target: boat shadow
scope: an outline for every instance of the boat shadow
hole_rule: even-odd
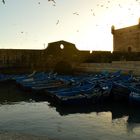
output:
[[[0,84],[0,105],[7,104],[15,104],[18,102],[23,102],[21,101],[28,102],[32,102],[30,101],[39,102],[48,102],[47,106],[48,105],[53,108],[62,116],[64,116],[78,113],[83,114],[88,114],[93,112],[97,113],[104,112],[111,112],[112,116],[112,121],[114,120],[124,118],[122,117],[127,116],[127,126],[129,130],[137,126],[139,127],[140,125],[140,112],[139,107],[131,106],[125,102],[126,103],[118,103],[111,101],[99,104],[90,104],[76,105],[78,106],[73,105],[69,105],[67,106],[58,104],[52,100],[53,99],[48,97],[48,98],[38,95],[39,96],[30,93],[32,92],[24,92],[20,90],[16,87],[15,83],[11,84],[12,83],[8,84]]]

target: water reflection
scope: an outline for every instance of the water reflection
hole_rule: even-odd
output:
[[[102,112],[111,112],[112,116],[112,123],[119,124],[125,124],[127,126],[128,132],[133,131],[134,127],[140,127],[140,112],[139,108],[131,107],[130,106],[126,104],[111,103],[109,104],[96,105],[86,106],[82,106],[82,108],[78,106],[74,107],[67,106],[67,107],[60,106],[56,106],[56,111],[60,113],[59,114],[63,116],[63,115],[67,115],[71,114],[80,113],[88,114],[92,112],[96,112],[98,114]]]
[[[59,114],[63,116],[71,114],[80,113],[89,114],[87,113],[96,112],[96,113],[103,112],[111,112],[112,114],[112,120],[113,120],[124,117],[125,116],[129,116],[128,119],[128,123],[140,123],[140,111],[138,107],[133,107],[125,103],[113,103],[111,102],[103,104],[96,105],[92,105],[74,106],[64,106],[58,105],[53,102],[48,98],[45,98],[41,96],[34,95],[33,93],[21,91],[19,88],[18,89],[15,83],[1,83],[0,86],[0,103],[1,105],[8,104],[16,104],[16,103],[24,101],[25,102],[36,102],[47,101],[50,103],[48,104],[50,107],[54,107]]]
[[[13,102],[25,101],[29,99],[29,97],[25,96],[24,95],[22,91],[18,89],[15,83],[10,83],[6,82],[8,83],[0,83],[0,103],[3,104],[7,103],[9,104]]]
[[[118,136],[124,139],[128,139],[137,138],[140,136],[140,112],[139,108],[133,107],[127,104],[113,103],[109,103],[97,105],[75,106],[60,106],[55,104],[48,99],[41,96],[37,96],[28,92],[24,92],[20,90],[16,87],[15,83],[0,84],[0,130],[15,130],[33,133],[42,135],[49,134],[53,138],[62,139],[66,139],[66,137],[70,137],[70,139],[91,139],[96,138],[96,136],[100,135],[104,136],[109,139],[115,139],[114,136]],[[75,128],[72,126],[76,124]],[[75,130],[73,133],[73,128]],[[65,136],[64,134],[65,131]],[[55,132],[55,137],[54,135]]]
[[[56,111],[59,112],[60,115],[65,116],[66,115],[79,113],[82,114],[88,114],[92,112],[100,113],[101,112],[107,112],[111,111],[110,108],[110,106],[108,105],[87,105],[83,106],[85,105],[81,106],[63,106],[55,105]]]

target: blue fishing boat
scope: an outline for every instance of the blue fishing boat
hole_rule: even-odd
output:
[[[98,82],[95,86],[93,90],[90,94],[86,94],[86,97],[93,103],[102,103],[110,100],[110,96],[112,88],[112,83],[110,82],[105,82],[105,80],[103,84],[103,82]]]
[[[73,81],[74,80],[70,81],[64,82],[64,86],[63,84],[57,87],[50,87],[44,90],[44,93],[49,96],[54,97],[55,95],[56,94],[60,92],[65,92],[70,90],[71,93],[72,89],[76,88],[76,89],[82,85],[82,83],[81,82]]]
[[[130,90],[127,83],[119,82],[113,82],[113,85],[111,94],[111,98],[115,101],[128,101],[130,92]]]
[[[136,84],[134,85],[132,87],[132,85],[129,87],[131,92],[130,91],[129,100],[130,104],[139,105],[140,105],[140,84]]]
[[[12,79],[12,77],[11,79],[12,75],[2,74],[0,74],[0,83],[5,83],[13,80]]]
[[[56,95],[67,96],[73,96],[77,94],[84,93],[90,93],[94,87],[95,85],[95,83],[89,83],[86,81],[83,82],[79,84],[81,85],[76,85],[69,88],[66,88],[62,90],[55,90],[57,91],[52,93]]]
[[[68,82],[65,81],[65,82],[61,80],[53,80],[55,81],[50,81],[45,83],[35,84],[31,86],[31,90],[34,92],[44,92],[45,90],[49,90],[54,89],[52,90],[65,87],[68,85]]]
[[[121,101],[126,101],[128,102],[130,91],[129,87],[131,82],[132,82],[133,77],[131,76],[133,75],[122,75],[116,79],[115,78],[112,82],[113,84],[111,96],[113,100],[118,101],[118,100]]]
[[[43,79],[44,80],[40,80],[38,79],[31,82],[22,83],[22,87],[26,88],[24,89],[29,89],[34,92],[44,92],[46,90],[54,90],[60,88],[66,87],[72,85],[72,83],[76,82],[75,79],[71,78],[73,79],[69,79],[72,77],[56,76],[58,77],[53,78],[55,77],[51,78],[51,77]]]
[[[68,105],[73,104],[71,105],[76,104],[84,104],[95,103],[102,102],[109,98],[112,86],[113,85],[109,84],[108,85],[104,83],[105,84],[101,83],[89,83],[87,84],[86,82],[86,84],[72,89],[59,92],[55,93],[55,97],[59,103],[64,104],[70,104]]]
[[[31,76],[27,76],[23,78],[17,79],[16,81],[20,88],[24,90],[32,90],[30,89],[34,86],[41,86],[45,84],[46,84],[51,81],[55,81],[56,80],[53,74],[53,76],[50,76],[50,74],[48,74],[41,72],[43,73],[37,73]]]

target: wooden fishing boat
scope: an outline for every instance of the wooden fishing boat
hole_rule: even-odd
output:
[[[111,94],[111,98],[115,101],[128,101],[130,92],[130,89],[129,89],[127,84],[125,82],[125,84],[121,82],[113,82],[113,85]]]
[[[109,98],[112,86],[110,85],[112,84],[105,85],[104,83],[104,85],[100,83],[101,84],[95,83],[93,84],[86,85],[86,83],[81,89],[81,86],[80,86],[77,88],[68,90],[61,92],[55,93],[55,97],[59,103],[64,104],[69,104],[67,105],[73,104],[71,105],[76,104],[83,104],[96,103],[105,101],[108,97]]]
[[[130,104],[136,105],[140,105],[140,84],[138,84],[131,86],[130,89],[131,93],[130,91],[129,100]]]

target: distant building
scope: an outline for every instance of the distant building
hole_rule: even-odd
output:
[[[136,25],[132,26],[119,29],[115,29],[115,28],[113,25],[111,31],[113,35],[113,51],[116,52],[140,52],[140,17],[139,19],[139,23]]]

